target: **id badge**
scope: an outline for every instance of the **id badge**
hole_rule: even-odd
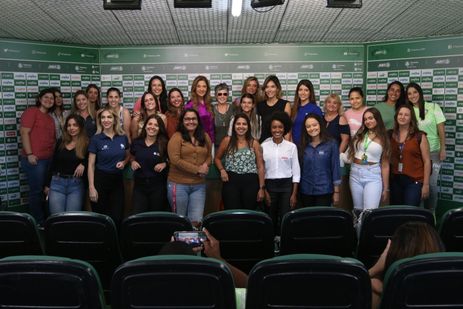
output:
[[[401,173],[402,173],[403,169],[403,163],[398,163],[398,172]]]

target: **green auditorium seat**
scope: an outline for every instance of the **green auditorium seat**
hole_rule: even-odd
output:
[[[111,302],[113,309],[143,308],[202,309],[210,308],[223,309],[235,309],[235,291],[231,272],[223,262],[213,259],[195,256],[177,255],[162,255],[142,258],[126,262],[115,271],[111,286],[112,294]]]
[[[220,241],[221,256],[229,263],[243,271],[248,273],[255,264],[260,261],[274,256],[274,233],[272,219],[266,214],[261,212],[248,210],[225,210],[207,215],[203,220],[203,225],[214,237]]]
[[[27,213],[23,213],[7,211],[0,211],[0,258],[15,255],[39,255],[43,253],[35,221],[33,217]]]
[[[191,223],[187,218],[174,213],[164,212],[145,212],[128,217],[122,222],[120,236],[121,240],[121,249],[125,260],[130,260],[146,256],[156,255],[164,244],[170,241],[172,236],[175,231],[191,231],[192,227]]]
[[[352,257],[356,246],[352,215],[348,212],[339,208],[327,207],[308,207],[289,212],[284,217],[282,221],[280,255],[302,253],[326,254],[347,257]]]
[[[55,309],[105,309],[103,291],[96,270],[89,264],[82,261],[59,257],[43,256],[14,256],[0,260],[0,308]]]
[[[344,258],[326,255],[306,254],[297,254],[277,257],[260,262],[252,270],[249,276],[246,300],[246,308],[250,309],[265,308],[331,308],[371,309],[371,288],[369,275],[367,270],[361,262],[352,258]]]
[[[446,309],[463,308],[463,295],[462,291],[463,283],[463,253],[457,252],[446,252],[444,253],[437,253],[425,254],[397,261],[390,266],[386,273],[384,281],[383,294],[381,304],[381,309],[393,309],[418,308],[429,309],[433,308]]]

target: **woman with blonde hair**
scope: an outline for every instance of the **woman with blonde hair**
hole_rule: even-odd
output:
[[[257,77],[253,76],[250,76],[245,79],[241,91],[241,96],[242,96],[247,93],[252,95],[254,98],[254,102],[259,102],[264,99],[263,98],[262,91],[258,81]],[[240,97],[239,97],[235,99],[233,103],[237,109],[240,107],[240,101],[241,103]]]
[[[88,149],[89,153],[88,166],[89,198],[92,203],[92,209],[96,212],[108,215],[113,219],[116,225],[120,224],[122,217],[122,213],[124,202],[124,190],[122,172],[129,160],[129,142],[127,137],[123,132],[119,123],[118,114],[111,108],[106,106],[98,115],[98,128],[97,133],[91,139]]]
[[[342,102],[338,94],[333,93],[325,98],[323,109],[324,113],[324,118],[326,122],[326,127],[328,132],[338,143],[340,153],[344,152],[347,148],[350,137],[349,126],[346,119],[343,115],[343,109]]]
[[[72,108],[71,113],[81,116],[84,120],[84,125],[86,134],[89,139],[96,133],[97,126],[95,120],[95,112],[90,108],[88,96],[84,90],[78,90],[74,95]]]

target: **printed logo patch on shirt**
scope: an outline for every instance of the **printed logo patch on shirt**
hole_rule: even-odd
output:
[[[121,149],[125,149],[125,145],[121,143],[120,145]]]
[[[109,148],[109,146],[107,145],[103,145],[101,149],[102,150],[108,150]]]
[[[319,153],[318,151],[319,155],[324,155],[326,153],[323,151],[319,151]]]
[[[153,155],[156,156],[160,156],[160,153],[156,152],[153,152]]]

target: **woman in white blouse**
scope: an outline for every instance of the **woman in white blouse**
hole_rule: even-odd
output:
[[[269,213],[274,223],[275,233],[280,235],[280,224],[282,219],[285,214],[295,207],[297,199],[297,190],[300,179],[300,169],[297,148],[295,144],[284,139],[284,136],[288,133],[291,128],[291,121],[288,115],[284,112],[276,112],[272,115],[270,124],[271,138],[266,139],[262,144],[265,167],[265,195],[267,204],[269,208]]]

